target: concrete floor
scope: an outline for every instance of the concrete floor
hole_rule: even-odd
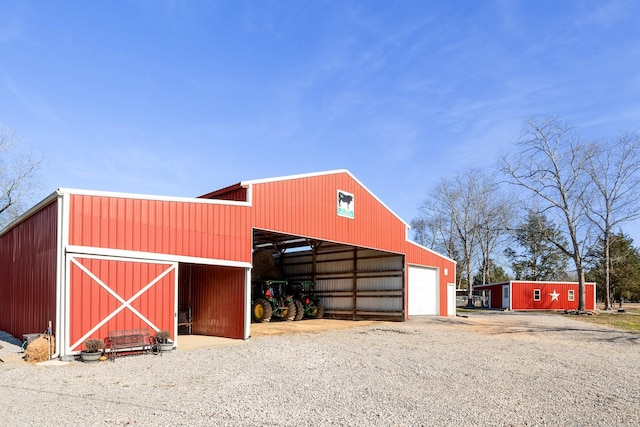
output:
[[[369,325],[375,323],[383,323],[372,321],[360,321],[329,319],[307,319],[294,322],[277,321],[262,323],[252,323],[250,326],[250,332],[251,338],[255,338],[267,336],[303,333],[316,333],[328,330],[351,328]],[[178,335],[177,349],[186,351],[199,348],[236,345],[242,345],[248,342],[240,339],[234,339],[197,335]]]

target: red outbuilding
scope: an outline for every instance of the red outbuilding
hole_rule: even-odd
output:
[[[186,306],[193,317],[189,333],[240,339],[250,338],[252,258],[255,251],[269,251],[285,277],[314,281],[316,294],[324,301],[326,318],[406,320],[409,315],[455,315],[455,261],[406,239],[410,227],[346,170],[324,172],[242,182],[197,198],[166,197],[79,190],[59,189],[0,232],[0,329],[17,336],[43,331],[51,322],[56,340],[56,357],[78,355],[86,338],[106,338],[109,331],[145,328],[151,331],[168,330],[179,347],[178,319]]]
[[[512,310],[576,310],[578,306],[578,282],[526,281],[519,281],[515,280],[507,282],[474,286],[474,291],[484,291],[489,293],[488,297],[490,308],[498,308]],[[591,311],[595,310],[596,304],[596,283],[585,283],[585,309]]]

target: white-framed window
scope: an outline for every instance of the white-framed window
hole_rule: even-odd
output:
[[[574,301],[574,290],[568,290],[568,301]]]
[[[541,291],[540,289],[534,289],[533,293],[533,297],[534,301],[540,301]]]

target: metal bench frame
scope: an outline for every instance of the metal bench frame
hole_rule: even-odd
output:
[[[126,351],[127,353],[140,352],[146,352],[150,351],[155,343],[155,337],[151,336],[148,329],[132,329],[128,330],[118,330],[109,332],[106,344],[107,349],[109,349],[109,357],[113,362],[118,353]]]

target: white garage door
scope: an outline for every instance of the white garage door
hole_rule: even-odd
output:
[[[408,291],[408,296],[409,300],[408,307],[408,315],[438,315],[437,269],[409,266]]]

